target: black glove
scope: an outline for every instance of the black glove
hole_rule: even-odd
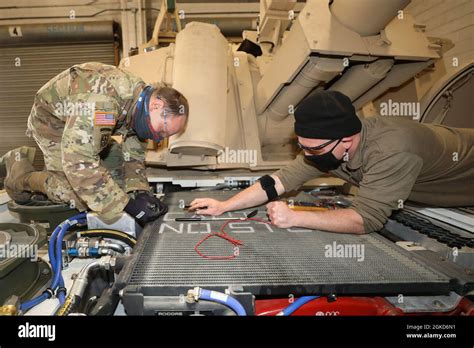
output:
[[[129,201],[124,210],[126,212],[132,216],[142,227],[149,222],[156,220],[159,217],[167,212],[167,207],[158,199],[146,192],[135,194],[135,198],[131,197]]]
[[[147,198],[150,204],[152,204],[154,211],[155,209],[158,213],[160,217],[168,212],[168,206],[159,199],[152,194],[153,193],[146,192]]]

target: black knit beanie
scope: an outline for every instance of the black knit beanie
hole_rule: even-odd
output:
[[[361,122],[356,114],[351,101],[347,96],[337,91],[318,91],[301,102],[295,111],[295,133],[299,136],[306,138],[321,139],[339,139],[353,135],[361,131]]]

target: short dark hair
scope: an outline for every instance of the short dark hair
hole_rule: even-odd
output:
[[[185,96],[177,90],[173,88],[169,87],[161,86],[156,86],[152,94],[152,98],[159,98],[164,102],[165,106],[165,111],[170,114],[174,116],[181,116],[188,117],[189,113],[189,105],[187,100]]]

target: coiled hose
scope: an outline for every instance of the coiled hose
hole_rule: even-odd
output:
[[[93,237],[100,237],[119,240],[125,243],[132,248],[134,247],[137,241],[134,237],[124,232],[116,230],[102,229],[97,229],[95,230],[89,230],[80,232],[78,233],[82,236]]]

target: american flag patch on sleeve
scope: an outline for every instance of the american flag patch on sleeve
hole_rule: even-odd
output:
[[[110,112],[96,111],[94,115],[94,124],[97,126],[115,126],[116,122],[114,114]]]

